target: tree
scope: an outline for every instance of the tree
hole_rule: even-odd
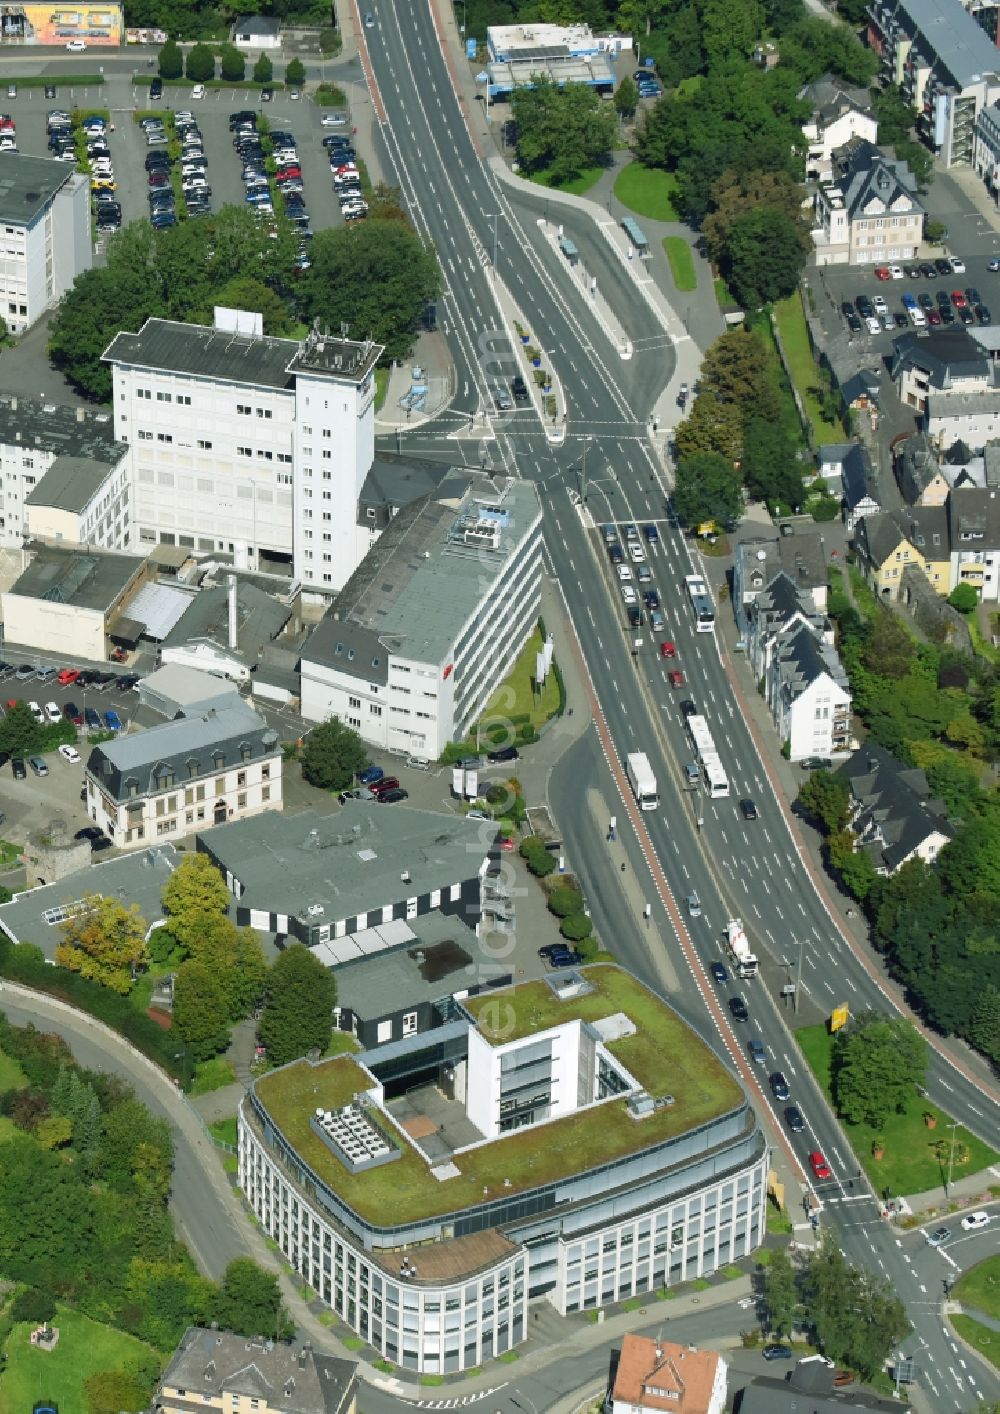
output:
[[[225,1048],[229,1038],[228,1024],[229,1009],[223,984],[219,974],[202,961],[190,959],[180,966],[175,976],[173,1006],[173,1023],[178,1033],[188,1045],[195,1058],[201,1061],[209,1059]]]
[[[811,773],[798,792],[798,803],[812,819],[821,825],[825,834],[837,833],[847,828],[850,802],[850,788],[842,778],[822,768]]]
[[[187,854],[169,877],[161,893],[161,901],[167,917],[167,927],[178,943],[188,951],[205,915],[221,915],[227,910],[231,896],[218,869],[206,853]]]
[[[259,1029],[260,1038],[267,1049],[269,1061],[280,1066],[313,1050],[324,1051],[329,1042],[332,1026],[332,1013],[336,1000],[336,984],[332,973],[303,945],[296,943],[285,949],[272,966],[267,982],[265,1007]]]
[[[803,211],[804,189],[788,171],[765,172],[751,169],[741,172],[728,169],[714,185],[711,192],[713,210],[703,219],[702,232],[710,259],[720,264],[727,252],[733,226],[741,218],[763,208],[782,212],[798,230],[800,242],[807,251],[811,244],[808,223]]]
[[[867,641],[861,655],[861,660],[871,673],[898,681],[905,677],[913,666],[916,645],[912,637],[898,617],[889,610],[877,612],[870,625]]]
[[[831,1069],[832,1089],[838,1113],[850,1123],[863,1123],[880,1129],[891,1114],[904,1112],[907,1104],[924,1080],[927,1062],[927,1044],[908,1020],[867,1011],[855,1017],[851,1025],[837,1033]]]
[[[214,78],[215,70],[215,57],[213,52],[205,43],[196,43],[188,53],[186,61],[186,77],[194,82],[208,82]]]
[[[408,226],[394,219],[368,219],[344,228],[318,231],[310,246],[311,265],[298,284],[303,317],[338,331],[345,324],[353,338],[369,337],[385,347],[387,359],[401,358],[407,355],[428,303],[438,296],[441,276],[433,249]]]
[[[88,893],[74,913],[61,924],[62,941],[56,947],[57,964],[124,995],[130,991],[137,972],[148,961],[145,937],[146,926],[137,905],[125,905],[117,899]]]
[[[840,878],[845,888],[859,901],[864,901],[874,885],[877,876],[872,862],[867,852],[858,849],[856,837],[849,829],[829,833],[826,842],[826,853],[829,866]]]
[[[214,1305],[213,1317],[220,1327],[245,1336],[265,1336],[278,1339],[289,1339],[294,1332],[294,1327],[282,1305],[277,1277],[261,1268],[249,1258],[236,1258],[228,1265]]]
[[[0,723],[0,748],[15,757],[23,757],[29,754],[37,747],[39,728],[25,701],[18,699],[15,705],[7,710],[6,714]]]
[[[161,78],[169,80],[181,78],[183,71],[183,55],[180,47],[174,39],[168,39],[159,51],[158,62],[158,72]]]
[[[294,57],[285,65],[285,82],[288,87],[301,88],[305,83],[305,67],[300,59]]]
[[[549,894],[547,900],[548,909],[557,917],[564,918],[582,910],[583,900],[579,890],[567,884],[563,884],[553,889]]]
[[[775,362],[756,332],[744,324],[725,333],[712,344],[706,353],[701,372],[701,388],[720,402],[737,406],[746,422],[753,417],[761,417],[771,421],[779,421],[781,414]]]
[[[742,456],[744,420],[742,411],[737,404],[722,401],[707,388],[696,397],[690,414],[675,430],[675,443],[678,459],[684,459],[701,453],[721,456],[731,467]]]
[[[227,82],[241,82],[245,79],[246,59],[244,54],[232,44],[221,45],[220,62],[220,77]]]
[[[722,269],[733,295],[746,309],[753,309],[788,296],[795,290],[807,256],[801,237],[800,226],[781,211],[768,208],[761,208],[735,220],[732,224],[722,262]]]
[[[326,722],[314,728],[307,737],[301,760],[303,777],[310,784],[322,789],[339,791],[351,786],[357,773],[364,769],[368,763],[368,753],[358,733],[338,718],[332,717]]]
[[[36,1287],[28,1286],[17,1293],[11,1307],[11,1319],[16,1322],[29,1322],[33,1324],[40,1324],[49,1322],[56,1314],[56,1302],[51,1292],[42,1290]]]
[[[803,498],[803,467],[798,457],[796,445],[783,425],[760,417],[752,417],[746,427],[741,468],[748,498],[771,505],[798,508]]]
[[[586,914],[581,911],[573,914],[563,919],[560,925],[560,932],[568,941],[576,942],[589,938],[593,931],[593,920]]]
[[[236,930],[233,943],[231,973],[227,980],[227,990],[230,1019],[235,1021],[248,1016],[259,1003],[264,994],[267,977],[267,966],[259,937],[252,927],[245,926]]]
[[[969,1023],[969,1039],[976,1048],[996,1065],[1000,1063],[1000,988],[989,984],[980,994]]]
[[[809,1321],[822,1352],[834,1362],[847,1365],[868,1379],[880,1370],[886,1358],[911,1329],[904,1307],[885,1280],[864,1268],[850,1265],[842,1255],[832,1235],[826,1234],[819,1250],[809,1253],[801,1285]]]
[[[400,221],[410,227],[410,220],[406,212],[401,190],[384,182],[378,181],[367,198],[369,210],[367,219]]]
[[[882,146],[892,146],[909,138],[918,118],[917,110],[906,101],[899,85],[888,85],[883,88],[871,90],[871,111],[877,123],[877,143]]]
[[[34,1132],[37,1141],[44,1150],[52,1151],[64,1148],[69,1144],[72,1137],[72,1126],[70,1120],[64,1116],[51,1114],[37,1124]]]
[[[262,52],[254,64],[252,76],[254,82],[263,86],[269,85],[273,78],[273,65],[266,52]]]
[[[102,1179],[112,1191],[121,1194],[130,1194],[136,1191],[136,1178],[141,1156],[148,1177],[152,1162],[151,1156],[156,1155],[155,1165],[160,1173],[165,1202],[173,1161],[173,1146],[168,1122],[154,1115],[133,1096],[129,1096],[109,1111],[104,1117],[100,1141],[99,1170]]]
[[[763,1303],[767,1330],[780,1337],[790,1331],[797,1299],[795,1270],[786,1249],[778,1248],[771,1252],[771,1259],[765,1270],[763,1286]]]
[[[728,525],[738,520],[742,510],[743,498],[738,475],[725,457],[713,452],[706,452],[684,456],[677,464],[673,501],[675,511],[682,523],[689,528],[708,520],[716,520]]]
[[[704,0],[702,11],[705,48],[710,68],[720,67],[733,57],[748,58],[763,31],[764,18],[763,7],[755,0]]]
[[[639,96],[637,84],[630,76],[625,76],[618,85],[614,95],[614,104],[619,117],[626,120],[633,116],[638,106]]]
[[[979,601],[979,595],[974,585],[963,582],[958,584],[948,597],[948,603],[959,612],[965,614],[970,614],[977,608]]]
[[[577,177],[588,168],[606,163],[615,139],[615,115],[594,89],[584,84],[560,85],[548,77],[535,76],[532,87],[515,88],[511,101],[511,111],[517,127],[517,149],[519,162],[526,173],[545,173],[552,186],[559,186]]]

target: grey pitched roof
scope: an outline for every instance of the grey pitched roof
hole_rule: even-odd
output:
[[[833,154],[833,171],[835,183],[840,189],[848,216],[852,220],[874,208],[887,210],[895,208],[897,203],[906,203],[898,209],[923,211],[916,193],[916,180],[906,163],[888,158],[873,144],[863,139],[853,139]]]
[[[879,504],[879,493],[878,480],[867,448],[859,443],[854,443],[844,458],[842,472],[845,499],[849,509],[853,510],[866,499]]]
[[[239,1396],[266,1401],[269,1408],[282,1414],[338,1414],[349,1406],[356,1382],[356,1366],[353,1362],[315,1354],[308,1343],[287,1345],[262,1338],[249,1339],[231,1332],[192,1327],[187,1330],[161,1379],[161,1388],[182,1389],[193,1407],[229,1407]]]
[[[92,748],[85,770],[102,792],[120,804],[133,795],[140,797],[213,775],[220,769],[236,766],[244,759],[243,750],[248,745],[252,761],[280,757],[278,734],[251,708],[241,700],[231,707],[211,708],[199,715],[183,717],[140,732],[130,732]]]
[[[810,619],[816,618],[811,598],[804,599],[801,590],[783,569],[776,572],[756,598],[752,611],[754,617],[766,619],[769,625],[773,627],[785,624],[797,615],[802,615]]]
[[[827,73],[802,88],[798,95],[799,99],[811,104],[815,118],[824,125],[828,125],[850,110],[870,112],[871,103],[868,91],[863,88],[850,86],[837,76]]]
[[[901,492],[905,500],[912,506],[917,501],[941,469],[933,445],[925,434],[917,433],[901,444],[896,451],[896,472]]]
[[[897,868],[935,831],[951,838],[952,830],[945,816],[942,801],[932,797],[925,773],[921,769],[908,767],[879,744],[869,741],[851,756],[836,772],[848,783],[857,810],[851,826],[864,847],[878,856],[890,872]]]
[[[274,36],[278,34],[280,27],[279,17],[254,14],[239,16],[235,21],[233,27],[234,33],[239,34]]]
[[[991,488],[973,487],[959,487],[951,492],[947,504],[951,544],[954,549],[971,548],[1000,549],[1000,492]]]
[[[993,381],[990,362],[983,348],[972,338],[964,327],[943,327],[924,330],[910,330],[893,340],[894,353],[891,370],[892,377],[896,379],[907,369],[915,369],[925,373],[932,388],[947,390],[952,388],[954,378],[980,378],[989,383]]]
[[[968,11],[956,0],[896,0],[895,13],[904,17],[905,28],[912,36],[918,32],[924,37],[927,58],[936,59],[961,90],[985,75],[1000,73],[1000,51]]]
[[[252,583],[237,578],[236,592],[237,608],[237,652],[247,663],[254,663],[262,647],[276,638],[291,616],[291,610],[273,597]],[[228,584],[202,588],[162,642],[162,647],[173,647],[200,639],[210,641],[228,649]]]
[[[26,497],[26,504],[56,508],[75,513],[82,512],[110,474],[109,461],[83,457],[59,455]]]
[[[779,668],[783,689],[792,701],[820,677],[827,676],[844,689],[849,690],[847,676],[833,647],[822,642],[813,627],[803,624],[782,641],[778,652]]]
[[[866,1414],[866,1410],[873,1414],[908,1414],[911,1407],[908,1402],[883,1400],[863,1389],[837,1390],[825,1395],[817,1391],[806,1394],[791,1382],[765,1377],[757,1377],[742,1390],[739,1406],[740,1414]]]
[[[979,391],[964,393],[929,393],[926,402],[926,414],[928,423],[947,419],[1000,413],[1000,388],[985,388]]]
[[[948,514],[945,506],[931,507],[913,506],[902,510],[863,516],[855,529],[855,537],[865,557],[876,567],[882,566],[898,548],[901,539],[906,539],[930,559],[945,559],[949,552]]]

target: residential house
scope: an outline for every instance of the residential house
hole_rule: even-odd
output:
[[[963,487],[952,491],[948,503],[951,562],[950,587],[970,583],[979,593],[982,600],[992,602],[1000,601],[1000,491],[994,488]]]
[[[917,110],[917,133],[936,154],[944,167],[973,164],[976,116],[1000,97],[1000,51],[959,0],[873,0],[868,7],[867,42],[882,60],[882,80],[901,87],[904,99]]]
[[[929,438],[923,433],[917,433],[898,445],[895,450],[895,472],[900,491],[907,504],[911,506],[941,506],[946,503],[950,489],[950,481],[940,463],[936,452]]]
[[[837,774],[851,789],[850,826],[857,839],[857,848],[868,853],[877,872],[883,875],[893,875],[910,859],[919,858],[930,865],[953,834],[942,800],[932,797],[924,770],[906,766],[884,748],[869,740],[839,767]]]
[[[753,600],[748,610],[747,657],[756,680],[763,682],[763,693],[783,745],[787,742],[790,758],[796,760],[815,755],[827,756],[846,749],[850,735],[851,695],[847,678],[834,649],[830,625],[786,573],[778,573]]]
[[[831,177],[816,188],[814,201],[815,223],[812,233],[818,265],[841,264],[870,265],[915,258],[921,243],[925,210],[916,193],[916,180],[905,163],[887,157],[871,142],[857,137],[833,154]]]
[[[891,371],[901,402],[920,413],[923,430],[938,451],[947,449],[957,441],[964,441],[975,454],[981,452],[986,443],[1000,436],[1000,383],[998,368],[986,349],[962,327],[909,331],[895,339]]]
[[[253,14],[240,16],[233,22],[232,33],[233,43],[237,48],[249,50],[272,50],[281,48],[280,19],[276,16]]]
[[[356,1414],[356,1365],[350,1361],[319,1354],[307,1342],[287,1344],[262,1337],[250,1338],[222,1330],[192,1327],[187,1330],[161,1378],[154,1405],[159,1414],[189,1414],[192,1409],[229,1414],[252,1410],[257,1414]]]
[[[855,137],[873,143],[877,142],[877,123],[871,112],[870,96],[866,89],[850,86],[842,79],[828,73],[802,88],[798,97],[812,106],[812,113],[801,129],[807,142],[806,163],[806,178],[825,182],[832,177],[832,154]]]
[[[101,743],[91,750],[84,772],[87,814],[121,848],[139,848],[147,842],[168,836],[179,837],[282,807],[282,752],[278,735],[255,711],[240,699],[234,705],[214,707]]]
[[[951,563],[947,509],[939,506],[917,507],[862,518],[856,527],[854,545],[860,567],[877,595],[889,601],[904,600],[906,596],[901,592],[904,571],[910,565],[916,565],[939,594],[946,595],[951,589]]]
[[[740,542],[736,548],[732,600],[739,629],[745,641],[748,630],[748,611],[755,597],[782,572],[817,614],[826,615],[828,584],[825,549],[822,536],[812,528],[802,529],[793,522],[769,537],[760,536]]]
[[[722,1356],[714,1352],[627,1332],[620,1347],[612,1352],[609,1376],[609,1392],[605,1406],[606,1414],[641,1414],[645,1411],[673,1410],[677,1414],[723,1414],[726,1404],[728,1366]]]
[[[827,482],[829,493],[842,499],[844,520],[848,536],[852,535],[857,520],[864,516],[878,513],[881,509],[877,475],[867,448],[857,440],[848,443],[827,444],[819,449],[820,473]]]

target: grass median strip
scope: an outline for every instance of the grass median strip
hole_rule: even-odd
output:
[[[686,240],[679,236],[669,236],[663,239],[663,246],[669,262],[675,286],[679,292],[693,292],[697,287],[697,279],[692,252]]]

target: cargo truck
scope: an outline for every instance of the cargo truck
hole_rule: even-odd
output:
[[[656,809],[659,803],[656,778],[644,753],[631,753],[627,756],[626,764],[629,781],[641,810],[648,811]]]
[[[740,978],[752,978],[757,974],[758,960],[751,950],[740,919],[728,920],[726,927],[726,945],[734,971]]]

